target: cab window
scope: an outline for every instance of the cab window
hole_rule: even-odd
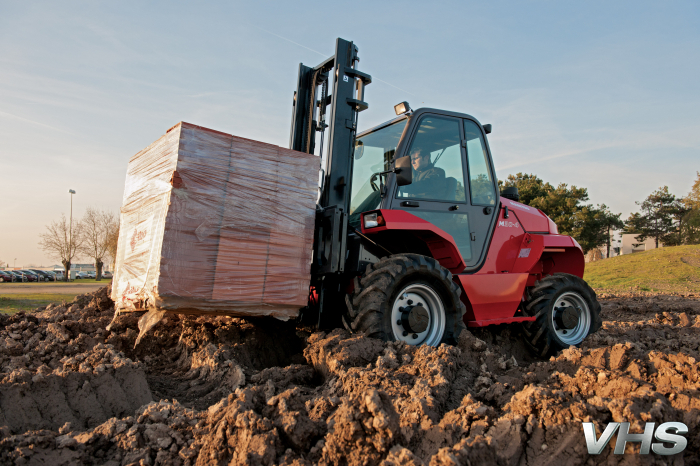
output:
[[[378,173],[389,169],[399,141],[408,120],[405,118],[380,129],[360,136],[356,140],[353,157],[354,161],[351,188],[350,211],[349,223],[355,228],[359,228],[360,218],[361,213],[378,208],[381,202],[380,182]]]
[[[481,131],[475,123],[468,120],[464,120],[464,126],[466,141],[466,147],[468,164],[471,201],[472,205],[482,205],[491,206],[495,205],[495,190],[493,181],[488,162],[488,155]]]
[[[397,192],[397,198],[403,198],[457,202],[465,202],[464,170],[460,145],[460,135],[459,120],[451,118],[427,116],[422,119],[408,152],[410,156],[413,173],[413,183],[407,186],[400,187]]]

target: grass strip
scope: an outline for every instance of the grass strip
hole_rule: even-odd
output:
[[[70,302],[75,298],[76,294],[50,294],[36,293],[34,294],[22,294],[0,295],[0,312],[7,314],[13,314],[22,311],[30,311],[40,307],[45,306],[51,303],[60,303],[63,301]]]
[[[685,294],[690,293],[700,293],[700,245],[690,245],[686,246],[667,247],[600,260],[586,264],[584,279],[598,292],[619,292],[638,291]]]

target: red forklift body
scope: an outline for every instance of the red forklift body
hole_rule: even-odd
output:
[[[465,263],[453,238],[450,234],[430,223],[406,211],[383,209],[367,213],[378,213],[379,225],[373,228],[365,228],[365,221],[361,224],[362,234],[381,237],[382,232],[401,231],[424,242],[433,257],[453,273],[453,279],[462,289],[461,298],[467,309],[464,319],[468,327],[482,327],[487,325],[534,321],[535,317],[518,316],[526,287],[531,286],[545,275],[562,272],[582,277],[584,269],[584,257],[580,247],[573,238],[558,234],[555,225],[542,211],[508,199],[501,198],[501,207],[483,265],[476,271],[464,273]]]

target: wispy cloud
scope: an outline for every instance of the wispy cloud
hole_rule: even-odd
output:
[[[0,117],[3,117],[25,122],[35,125],[51,129],[60,132],[68,134],[76,134],[69,131],[39,122],[6,112],[0,111]]]
[[[254,25],[253,27],[274,36],[308,50],[327,58],[328,57],[327,55],[310,48],[304,45],[287,38],[267,30]]]
[[[219,94],[220,93],[214,92],[202,92],[204,93],[200,93],[191,95],[187,95],[187,97],[194,98],[208,97],[211,96]]]
[[[91,32],[96,36],[112,46],[115,51],[132,54],[137,54],[142,55],[138,51],[126,46],[123,41],[118,38],[117,34],[109,30],[104,26],[100,26],[96,24],[86,24],[85,26],[87,30]]]
[[[327,58],[327,55],[310,48],[304,45],[262,28],[255,26],[254,27],[262,31],[279,38],[296,45],[311,51],[320,55]],[[380,79],[373,76],[373,80],[377,81],[401,91],[407,94],[412,96],[417,97],[416,95],[399,87],[392,84],[386,81]]]
[[[373,77],[373,80],[376,81],[380,82],[394,88],[399,90],[407,94],[412,96],[417,97],[416,95],[394,85],[378,78]]]
[[[563,133],[560,131],[539,133],[534,141],[532,133],[514,134],[509,137],[508,146],[518,146],[519,149],[506,148],[504,155],[508,158],[513,158],[514,151],[518,150],[517,161],[498,166],[498,170],[505,170],[528,165],[533,165],[557,159],[583,156],[608,149],[622,150],[626,153],[645,153],[650,150],[669,149],[700,149],[700,141],[697,136],[691,137],[686,136],[700,134],[700,126],[693,125],[660,132],[626,131],[621,134],[608,129],[600,129],[596,131],[586,131],[586,136],[590,141],[581,141],[580,134]],[[557,135],[561,137],[552,140]]]

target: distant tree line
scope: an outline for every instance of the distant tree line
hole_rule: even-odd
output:
[[[509,175],[505,181],[499,180],[499,187],[517,187],[521,202],[541,210],[556,223],[560,234],[569,235],[576,239],[585,253],[596,248],[605,247],[607,251],[606,257],[610,257],[611,242],[611,232],[622,229],[626,233],[635,233],[637,241],[643,242],[648,238],[654,238],[657,246],[661,243],[667,246],[686,244],[700,244],[700,171],[688,196],[678,198],[670,193],[667,186],[657,189],[643,201],[635,203],[641,207],[640,212],[633,213],[626,221],[621,220],[621,214],[612,213],[605,204],[594,205],[586,203],[588,196],[587,189],[561,183],[555,186],[532,174],[518,173],[514,175]]]
[[[68,280],[72,262],[81,257],[91,258],[96,268],[96,279],[101,280],[105,260],[109,258],[113,265],[116,258],[119,224],[118,216],[112,212],[89,207],[81,219],[74,220],[72,226],[64,213],[60,220],[54,221],[47,225],[44,233],[40,235],[39,247],[52,257],[61,260],[65,271],[64,280]]]
[[[686,244],[700,244],[700,172],[696,172],[697,178],[687,196],[683,197],[677,197],[669,191],[667,186],[660,187],[649,195],[645,200],[635,203],[641,207],[640,212],[633,213],[626,222],[625,232],[639,234],[635,238],[642,243],[648,238],[653,238],[657,248],[661,242],[664,246],[674,246]]]
[[[615,214],[604,204],[595,205],[585,203],[589,200],[587,189],[561,183],[556,186],[544,181],[533,174],[519,173],[515,175],[509,175],[505,181],[499,181],[500,186],[518,188],[520,202],[542,210],[547,215],[556,223],[560,234],[573,236],[581,246],[584,252],[603,246],[607,246],[607,254],[609,258],[611,232],[623,228],[625,223],[620,219],[621,214]]]

